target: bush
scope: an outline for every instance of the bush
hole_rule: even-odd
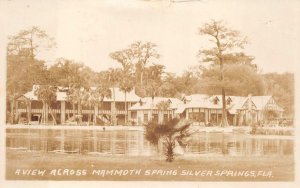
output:
[[[174,154],[175,142],[179,142],[179,145],[184,145],[184,138],[188,137],[192,134],[188,131],[188,129],[192,123],[184,119],[175,118],[167,122],[165,122],[161,124],[158,123],[153,121],[149,122],[146,126],[145,136],[148,141],[152,144],[157,146],[160,140],[162,140],[164,145],[166,146],[166,154],[165,152],[167,162],[172,162],[174,159]]]

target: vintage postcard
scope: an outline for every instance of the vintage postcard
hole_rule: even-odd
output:
[[[287,1],[187,0],[132,0],[124,1],[102,0],[25,1],[1,0],[0,5],[2,33],[1,44],[3,48],[1,98],[1,128],[2,147],[1,156],[1,187],[35,187],[130,186],[149,186],[164,187],[168,185],[194,187],[204,186],[221,187],[255,185],[260,186],[297,187],[299,158],[297,144],[296,87],[300,45],[300,0]]]

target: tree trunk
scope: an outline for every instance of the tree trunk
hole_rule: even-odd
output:
[[[141,70],[141,74],[140,79],[141,88],[143,88],[143,70]]]
[[[94,114],[93,121],[93,125],[95,125],[97,120],[98,110],[98,105],[99,107],[98,102],[99,101],[95,102],[94,106],[94,110],[97,109],[96,114],[95,112]],[[97,105],[97,108],[96,107]]]
[[[228,125],[227,116],[226,101],[226,95],[225,90],[223,84],[222,86],[222,119],[220,125],[222,127],[226,127],[230,126]],[[224,79],[224,71],[222,59],[219,61],[221,61],[220,63],[221,79],[221,83]]]
[[[222,120],[220,126],[223,127],[227,127],[229,126],[227,118],[227,114],[226,103],[225,90],[226,89],[222,88]]]
[[[10,106],[11,110],[10,108],[11,115],[10,113],[10,120],[9,120],[11,124],[14,124],[14,105],[15,101],[14,103],[14,97],[11,101]]]
[[[42,108],[42,112],[41,123],[44,124],[46,123],[45,118],[45,112],[46,114],[45,109],[45,103],[46,102],[42,101],[43,107]]]
[[[31,118],[31,101],[30,100],[26,100],[27,114],[27,123],[30,124]]]
[[[150,120],[151,122],[153,118],[153,114],[154,102],[154,96],[152,96],[151,108],[150,113]]]
[[[82,125],[82,112],[81,99],[79,99],[78,102],[78,112],[79,124]]]
[[[14,122],[15,118],[15,107],[16,99],[15,95],[16,97],[15,88],[14,86],[14,90],[10,106],[11,107],[11,111],[10,122],[12,124],[14,124],[15,120]],[[16,110],[17,112],[17,109]]]
[[[48,107],[48,106],[46,102],[43,102],[44,108],[44,124],[48,124],[48,109],[47,111]]]
[[[48,105],[48,108],[51,116],[54,122],[54,125],[57,125],[56,118],[55,118],[51,108],[50,109],[50,105]]]
[[[75,104],[76,103],[72,102],[72,117],[76,118],[75,117]]]
[[[112,111],[113,117],[113,125],[115,126],[117,124],[116,117],[116,109],[115,94],[115,89],[113,86],[113,113]]]
[[[127,125],[127,121],[129,120],[127,120],[128,116],[127,101],[126,93],[127,93],[125,90],[125,125]]]
[[[19,118],[18,107],[18,102],[15,98],[14,110],[15,114],[14,112],[14,117],[13,122],[14,124],[18,123]]]
[[[30,40],[30,55],[32,62],[34,59],[34,54],[33,49],[34,51],[33,46],[33,34],[31,31]]]
[[[104,102],[102,98],[101,103],[100,116],[102,122],[103,115],[104,105]],[[104,121],[103,120],[103,122],[104,122]]]
[[[91,119],[91,110],[92,112],[90,101],[88,105],[89,106],[89,110],[88,123],[88,127],[90,125]]]

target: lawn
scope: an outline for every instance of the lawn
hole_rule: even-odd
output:
[[[147,157],[123,156],[108,156],[90,155],[68,154],[33,152],[20,151],[7,149],[6,158],[6,180],[92,180],[145,181],[149,180],[170,181],[294,181],[294,160],[293,156],[250,157],[216,156],[201,156],[197,157],[187,156],[180,156],[176,157],[174,162],[170,163],[165,162],[164,157],[154,156]]]

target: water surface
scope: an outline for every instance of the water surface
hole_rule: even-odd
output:
[[[17,149],[29,151],[56,152],[83,154],[120,155],[134,156],[153,155],[157,154],[157,147],[152,146],[145,138],[143,131],[118,131],[88,130],[71,130],[37,129],[6,129],[6,147],[12,149]],[[256,136],[254,137],[249,135],[238,133],[207,133],[204,132],[195,134],[189,138],[187,145],[182,148],[176,147],[176,151],[184,151],[184,155],[218,155],[241,156],[265,156],[278,155],[280,156],[293,155],[294,149],[294,143],[292,139],[272,138],[267,138]],[[163,151],[162,147],[160,150]]]

